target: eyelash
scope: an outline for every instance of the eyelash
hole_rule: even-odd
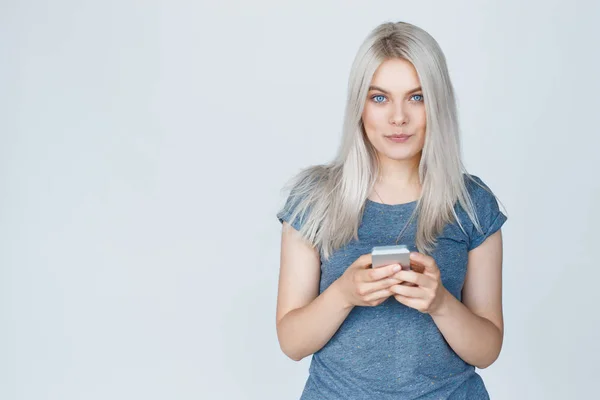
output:
[[[378,102],[374,100],[377,97],[387,97],[384,95],[379,94],[371,96],[371,100],[375,102],[376,104],[380,104],[383,102]],[[417,102],[423,102],[424,100],[423,95],[421,94],[415,94],[411,96],[411,98],[415,96],[420,96],[421,98],[421,100],[414,100]]]

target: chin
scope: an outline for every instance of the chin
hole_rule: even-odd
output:
[[[409,160],[413,158],[419,154],[419,151],[418,151],[414,149],[402,149],[400,152],[399,149],[395,151],[383,151],[382,154],[386,157],[393,160],[400,161]]]

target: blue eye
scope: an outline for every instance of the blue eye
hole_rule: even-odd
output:
[[[376,103],[380,103],[384,101],[385,100],[385,96],[381,95],[375,95],[370,98],[376,102]]]
[[[411,99],[414,99],[414,101],[421,102],[424,100],[423,95],[419,94],[414,94],[416,95],[411,96]]]

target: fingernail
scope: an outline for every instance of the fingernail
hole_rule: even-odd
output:
[[[397,272],[400,271],[401,267],[400,265],[395,265],[393,268],[393,272]]]

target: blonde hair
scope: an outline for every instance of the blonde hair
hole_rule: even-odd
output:
[[[361,118],[370,82],[377,68],[387,59],[400,58],[411,62],[418,74],[423,92],[427,119],[425,141],[419,166],[419,175],[422,191],[412,217],[418,217],[416,245],[419,252],[430,253],[436,245],[436,239],[446,224],[455,221],[460,222],[454,207],[458,201],[479,231],[481,231],[466,185],[465,177],[472,178],[466,172],[461,157],[456,101],[443,52],[434,38],[421,28],[405,22],[388,22],[378,26],[370,33],[360,47],[354,60],[350,73],[343,127],[342,140],[335,159],[329,164],[308,167],[295,176],[285,188],[292,187],[288,201],[278,214],[278,218],[291,211],[291,220],[300,217],[304,221],[299,231],[311,245],[318,248],[326,259],[335,251],[353,239],[358,239],[358,229],[367,199],[375,183],[379,173],[376,151],[366,137]]]

